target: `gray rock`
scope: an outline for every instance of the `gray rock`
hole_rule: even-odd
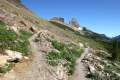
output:
[[[5,53],[9,56],[8,61],[9,61],[22,60],[23,58],[22,53],[15,51],[9,50],[5,50]]]
[[[75,30],[79,30],[80,26],[76,18],[72,18],[70,22],[69,23],[70,26]]]
[[[64,23],[64,18],[60,17],[54,17],[50,20],[57,21]]]

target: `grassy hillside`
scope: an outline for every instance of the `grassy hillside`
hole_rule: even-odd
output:
[[[7,26],[4,22],[0,21],[0,56],[1,54],[5,55],[4,52],[5,49],[7,49],[15,51],[21,52],[23,56],[27,56],[29,53],[29,43],[28,39],[32,34],[28,32],[22,31],[21,29],[19,37],[14,31],[7,29]],[[14,67],[14,62],[10,62],[9,64],[5,64],[4,66],[0,67],[0,75],[7,72],[12,69],[13,65]]]
[[[51,52],[47,55],[48,63],[53,66],[55,66],[59,64],[61,62],[66,60],[67,62],[67,64],[64,64],[64,67],[67,67],[68,71],[68,74],[71,75],[74,73],[76,63],[77,57],[78,59],[83,51],[84,50],[80,49],[81,48],[77,46],[72,44],[67,44],[59,42],[55,40],[50,40],[50,42],[51,42],[53,47],[57,50],[59,51],[57,52],[53,51]]]
[[[0,42],[1,46],[0,44],[0,50],[8,49],[16,51],[23,53],[23,55],[26,55],[27,54],[29,50],[28,51],[28,46],[29,44],[28,39],[32,34],[28,32],[20,31],[20,36],[17,35],[14,31],[10,30],[8,30],[5,23],[1,21],[0,22]]]
[[[102,40],[98,40],[89,36],[90,37],[86,36],[81,35],[78,31],[75,31],[69,27],[63,24],[61,24],[56,22],[50,21],[50,23],[51,23],[57,27],[59,27],[61,30],[62,28],[62,30],[66,36],[67,37],[73,40],[73,41],[80,42],[85,43],[83,44],[88,43],[86,44],[93,48],[98,49],[106,50],[107,51],[111,50],[111,43],[109,42],[105,42],[101,39]]]
[[[73,30],[67,26],[59,23],[53,22],[47,22],[47,21],[37,17],[32,13],[29,11],[23,8],[19,8],[10,3],[3,0],[0,1],[0,6],[1,6],[0,8],[5,10],[10,13],[12,13],[18,16],[19,18],[19,16],[25,19],[26,20],[27,20],[33,23],[34,24],[32,25],[37,27],[35,28],[48,30],[57,35],[58,36],[63,40],[61,41],[69,41],[69,40],[77,43],[80,42],[84,43],[84,44],[88,43],[87,44],[94,48],[101,49],[105,49],[108,47],[106,46],[110,44],[102,41],[96,41],[95,39],[88,37],[87,37],[80,35],[80,33],[76,31]]]

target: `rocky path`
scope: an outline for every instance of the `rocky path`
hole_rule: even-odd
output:
[[[74,74],[72,80],[88,80],[86,77],[87,71],[84,65],[81,61],[84,57],[85,55],[89,53],[89,48],[86,48],[84,52],[81,56],[76,62],[76,69]]]
[[[26,60],[20,63],[17,63],[13,69],[7,73],[1,78],[0,79],[1,80],[60,80],[56,78],[56,74],[55,76],[53,72],[52,74],[52,70],[50,70],[50,66],[46,64],[45,53],[41,52],[40,48],[37,43],[33,41],[36,37],[38,34],[38,33],[34,35],[29,39],[30,43],[30,44],[32,55],[30,59],[31,60]],[[84,76],[86,76],[86,72],[87,72],[85,68],[85,67],[81,61],[84,57],[85,55],[89,53],[89,48],[86,48],[84,53],[81,56],[76,62],[77,66],[76,64],[76,69],[72,80],[86,80],[88,79]]]
[[[51,74],[49,70],[47,69],[49,69],[47,64],[46,63],[44,53],[40,51],[38,45],[37,47],[38,43],[37,45],[33,40],[36,36],[38,34],[33,35],[30,39],[29,39],[31,47],[31,51],[33,55],[32,54],[32,59],[27,61],[23,61],[22,63],[15,64],[17,65],[9,72],[2,77],[4,78],[0,78],[0,80],[56,80]]]

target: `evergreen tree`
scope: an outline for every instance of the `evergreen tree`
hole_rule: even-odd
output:
[[[83,31],[87,31],[87,28],[85,27],[83,27]]]
[[[118,53],[119,55],[118,50],[118,41],[117,40],[113,40],[112,43],[113,46],[112,51],[112,58],[113,60],[117,60],[119,56]]]

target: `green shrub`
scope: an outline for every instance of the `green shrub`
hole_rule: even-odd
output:
[[[57,66],[59,61],[61,58],[61,57],[60,53],[54,52],[53,51],[51,52],[47,55],[48,63],[53,66]]]
[[[11,44],[12,45],[13,45],[15,40],[17,39],[17,37],[16,33],[11,30],[7,30],[7,29],[4,23],[0,21],[0,48],[2,49],[9,48]]]
[[[16,50],[22,53],[23,53],[24,56],[27,56],[29,51],[28,45],[29,47],[29,41],[28,40],[32,35],[32,33],[25,31],[21,30],[19,31],[20,33],[19,40],[16,46],[18,47],[14,48]]]
[[[27,40],[19,41],[21,40],[18,41],[13,45],[10,46],[10,49],[16,51],[23,53],[22,55],[25,56],[27,56],[29,51],[28,44],[29,46],[29,41]]]
[[[19,31],[20,33],[20,39],[25,40],[26,40],[33,35],[32,34],[32,33],[25,31],[21,30]]]
[[[7,64],[2,67],[0,67],[0,73],[4,73],[3,74],[11,70],[11,69],[14,65],[14,63],[10,63],[8,64]]]
[[[6,24],[4,22],[0,21],[0,30],[1,28],[4,29],[2,28],[6,29],[5,25],[6,27]]]
[[[23,55],[27,55],[29,50],[28,46],[29,44],[28,38],[32,35],[31,33],[20,30],[20,36],[18,36],[15,32],[11,30],[7,30],[7,28],[4,22],[0,21],[0,48],[1,50],[8,49],[16,51],[23,53]]]
[[[0,21],[0,51],[4,50],[5,49],[9,49],[15,51],[17,51],[23,53],[22,55],[26,56],[27,55],[28,55],[29,50],[28,45],[29,47],[29,43],[28,39],[32,34],[28,32],[20,30],[20,35],[18,36],[15,32],[11,30],[7,30],[7,28],[4,22]],[[0,73],[4,73],[3,74],[9,71],[10,69],[11,71],[11,69],[14,65],[14,63],[10,63],[8,64],[4,65],[6,66],[0,67]]]
[[[48,63],[53,66],[59,65],[57,64],[62,60],[67,60],[68,62],[66,66],[68,68],[68,72],[71,76],[74,72],[75,68],[75,63],[77,58],[80,57],[80,56],[82,52],[82,50],[76,47],[73,47],[69,45],[65,44],[62,43],[55,40],[51,41],[51,42],[54,48],[60,51],[61,52],[52,52],[54,51],[51,52],[47,55]]]

